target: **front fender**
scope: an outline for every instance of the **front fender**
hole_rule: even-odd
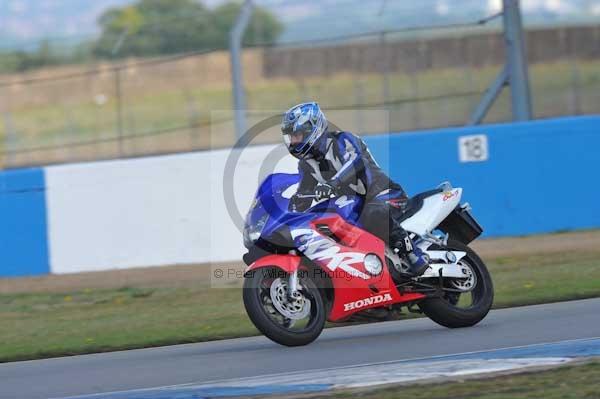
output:
[[[247,272],[261,268],[270,267],[275,267],[280,269],[287,273],[292,273],[298,269],[301,262],[301,257],[296,255],[285,254],[283,255],[271,254],[258,259],[252,263],[246,268],[245,272]]]

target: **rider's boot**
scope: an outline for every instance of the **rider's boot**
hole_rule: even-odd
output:
[[[414,247],[413,251],[412,251],[407,254],[407,258],[410,266],[408,270],[408,273],[415,277],[422,275],[426,271],[429,266],[429,259],[427,255],[418,247]]]
[[[416,247],[408,235],[407,234],[403,239],[398,241],[394,247],[398,252],[405,253],[409,266],[405,273],[413,277],[417,277],[423,274],[429,266],[429,258],[417,245]]]

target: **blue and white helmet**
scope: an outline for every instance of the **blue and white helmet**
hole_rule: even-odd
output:
[[[283,134],[284,140],[289,152],[295,157],[301,159],[305,158],[309,153],[311,149],[327,129],[328,124],[325,116],[316,102],[310,102],[297,105],[289,109],[283,116],[281,128]]]

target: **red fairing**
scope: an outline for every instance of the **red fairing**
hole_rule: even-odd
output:
[[[385,263],[385,244],[381,239],[351,224],[347,223],[338,215],[317,219],[311,223],[311,229],[302,232],[302,244],[299,249],[325,273],[330,277],[334,291],[334,299],[328,319],[332,321],[340,321],[355,313],[366,309],[416,301],[426,296],[419,293],[399,293]],[[246,271],[267,267],[276,267],[288,273],[296,271],[300,266],[302,257],[288,254],[280,255],[272,254],[259,259],[250,265]],[[383,265],[382,272],[375,276],[371,275],[364,266],[364,257],[368,254],[377,254]],[[332,235],[321,233],[325,224]]]
[[[346,222],[338,215],[315,220],[312,224],[313,229],[318,232],[318,226],[326,225],[333,235],[333,239],[321,234],[308,239],[312,242],[304,250],[304,254],[323,269],[331,278],[334,289],[334,301],[328,319],[332,321],[339,321],[357,312],[370,308],[380,307],[397,303],[409,302],[424,298],[424,294],[412,293],[399,293],[385,263],[385,245],[382,240],[360,228]],[[376,276],[372,276],[366,269],[363,262],[364,255],[373,253],[377,255],[383,264],[382,272]],[[322,243],[323,238],[330,242]]]
[[[272,254],[273,255],[268,255],[255,261],[246,268],[246,272],[260,268],[265,267],[271,267],[275,266],[281,269],[287,273],[291,273],[298,269],[301,261],[301,257],[295,255],[283,254],[282,255]]]

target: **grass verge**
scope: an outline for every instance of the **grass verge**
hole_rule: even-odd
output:
[[[370,399],[393,399],[397,398],[432,399],[464,398],[475,399],[520,399],[524,398],[533,399],[591,399],[600,397],[600,361],[595,361],[587,364],[560,367],[552,370],[506,375],[477,380],[470,379],[467,384],[464,380],[455,382],[431,384],[421,384],[409,386],[391,387],[364,392],[352,392],[351,396],[355,398]],[[330,398],[345,397],[350,396],[348,392],[326,396]]]
[[[245,315],[239,288],[220,289],[210,288],[206,279],[176,287],[126,287],[115,289],[84,289],[72,292],[50,293],[20,293],[0,295],[0,361],[9,361],[88,353],[212,340],[253,335],[258,334]],[[495,307],[506,307],[593,297],[600,296],[600,250],[587,252],[568,252],[540,255],[524,255],[509,257],[499,257],[487,260],[495,285]]]
[[[225,146],[235,143],[231,124],[214,124],[208,128],[191,126],[210,122],[212,111],[231,110],[231,86],[227,83],[207,85],[202,74],[182,75],[175,69],[169,73],[168,86],[161,72],[140,76],[123,76],[122,97],[113,96],[113,76],[109,75],[88,82],[67,80],[50,84],[17,86],[10,88],[11,108],[7,110],[16,141],[12,145],[12,151],[43,146],[58,147],[54,150],[26,152],[16,164],[44,163],[78,159],[99,159],[116,156],[116,142],[61,148],[63,144],[99,140],[116,139],[119,135],[115,126],[121,126],[123,136],[131,136],[125,143],[126,155],[135,155]],[[381,74],[339,74],[299,80],[285,79],[247,81],[248,109],[280,112],[292,105],[313,98],[331,110],[330,120],[345,129],[364,134],[463,125],[470,115],[480,96],[497,74],[500,66],[490,65],[479,68],[456,68],[429,70],[414,74],[398,72],[390,74],[386,82],[389,99],[398,103],[376,108],[392,111],[388,122],[366,117],[364,108],[361,112],[333,112],[333,108],[343,108],[363,104],[379,104],[385,101]],[[600,62],[577,60],[530,65],[531,89],[536,100],[534,113],[537,118],[574,114],[592,114],[598,112],[598,90],[600,79]],[[510,95],[504,92],[485,119],[486,123],[510,120]],[[122,103],[123,121],[118,125],[114,111],[119,97]],[[260,138],[270,142],[278,142],[280,135],[267,133]],[[7,124],[0,124],[0,138],[8,134]],[[97,97],[106,98],[98,104]]]

